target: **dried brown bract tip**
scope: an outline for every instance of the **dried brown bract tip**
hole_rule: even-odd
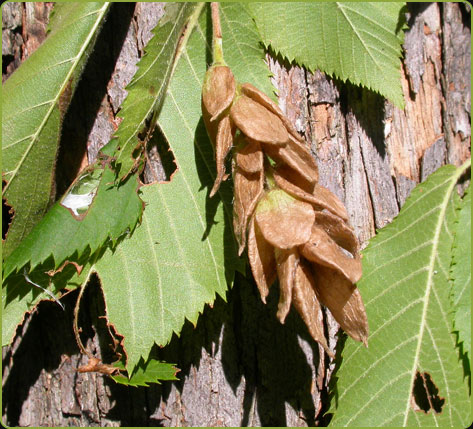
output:
[[[241,255],[246,245],[247,230],[249,220],[257,204],[259,199],[263,192],[263,172],[251,173],[246,173],[236,167],[234,174],[234,190],[233,219],[234,231],[239,247],[239,255]]]
[[[231,125],[229,117],[224,117],[218,124],[217,136],[216,137],[215,154],[217,174],[210,196],[211,198],[217,191],[222,181],[226,180],[228,176],[225,171],[225,160],[232,147],[233,139]]]
[[[226,180],[227,176],[225,170],[225,159],[232,147],[234,130],[229,117],[225,112],[230,107],[235,95],[236,89],[236,85],[234,77],[229,67],[219,65],[210,67],[205,76],[202,91],[202,113],[204,122],[211,141],[215,149],[215,155],[217,174],[210,196],[213,196],[217,191],[222,181]]]
[[[276,279],[277,278],[276,265],[276,260],[273,246],[265,240],[253,216],[250,221],[250,224],[248,238],[248,256],[252,272],[263,302],[266,303],[266,298],[269,293],[269,289]]]

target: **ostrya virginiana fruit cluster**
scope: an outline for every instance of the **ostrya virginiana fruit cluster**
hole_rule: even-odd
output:
[[[272,284],[279,278],[280,294],[277,316],[283,324],[292,303],[306,324],[312,337],[331,355],[324,334],[323,319],[320,303],[326,306],[347,334],[366,345],[368,336],[368,324],[362,298],[355,284],[360,278],[362,273],[358,241],[348,222],[348,215],[342,202],[332,193],[318,184],[318,169],[307,145],[278,107],[270,98],[249,83],[238,84],[228,66],[214,65],[208,69],[203,85],[202,98],[203,118],[210,138],[214,146],[217,174],[210,196],[214,195],[228,175],[225,170],[225,160],[233,147],[232,170],[234,187],[233,223],[240,254],[247,248],[251,269],[264,303]]]

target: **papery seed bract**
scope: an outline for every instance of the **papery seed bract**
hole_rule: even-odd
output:
[[[257,207],[255,213],[256,221],[263,235],[268,242],[274,246],[281,249],[288,249],[305,243],[309,240],[313,223],[315,218],[314,210],[310,204],[298,200],[281,190],[272,190],[262,198]]]
[[[273,175],[277,185],[282,189],[294,196],[301,197],[295,193],[297,193],[294,188],[300,189],[307,194],[312,195],[313,191],[315,187],[316,183],[308,181],[296,170],[288,165],[279,161],[273,170]],[[278,178],[282,178],[282,182],[278,183]]]
[[[263,171],[255,173],[246,173],[237,167],[234,170],[234,194],[233,215],[234,232],[239,244],[239,256],[243,252],[246,242],[247,228],[249,220],[263,192],[264,180]]]
[[[338,216],[344,220],[348,220],[348,215],[342,202],[331,192],[327,189],[317,184],[314,185],[311,193],[307,192],[287,179],[288,170],[287,166],[285,169],[277,168],[274,171],[273,176],[276,183],[279,187],[294,196],[302,200],[309,202],[314,205],[314,208],[320,210],[326,209]],[[292,178],[294,181],[294,176]]]
[[[244,134],[254,140],[274,145],[284,145],[289,139],[288,133],[281,120],[275,115],[261,105],[246,96],[240,96],[234,102],[230,110],[230,116],[237,128],[241,130]]]
[[[235,161],[238,167],[242,170],[248,173],[254,173],[263,170],[263,154],[260,143],[256,141],[242,137],[244,138],[240,139],[241,142],[236,149],[235,156]]]
[[[359,253],[359,245],[358,240],[352,228],[338,216],[335,215],[329,212],[321,211],[323,212],[316,211],[315,216],[315,224],[322,229],[340,246],[352,254],[354,258],[359,258],[358,251]]]
[[[280,288],[280,296],[278,306],[277,316],[281,323],[283,324],[290,309],[292,298],[292,293],[295,277],[296,270],[299,263],[299,257],[296,249],[287,250],[275,249],[276,265]]]
[[[228,176],[225,172],[225,159],[231,149],[232,145],[233,139],[230,121],[230,118],[227,116],[220,121],[218,125],[218,130],[216,138],[216,145],[215,152],[217,175],[212,189],[210,193],[211,198],[217,191],[222,181],[226,180]]]
[[[235,95],[236,87],[235,79],[229,67],[225,66],[212,66],[207,70],[204,80],[202,94],[202,101],[203,107],[208,116],[210,121],[214,121],[223,111],[229,107],[232,102]]]
[[[259,228],[256,224],[254,216],[252,216],[249,227],[248,240],[248,256],[251,269],[263,302],[266,303],[266,298],[269,292],[269,288],[274,282],[276,278],[276,263],[274,249],[264,238]]]
[[[300,247],[301,254],[307,259],[320,265],[329,267],[343,275],[352,283],[356,283],[360,279],[362,272],[361,261],[352,257],[347,256],[333,239],[322,229],[315,225],[312,228],[310,239],[305,244]]]
[[[365,308],[360,294],[358,288],[354,285],[341,274],[329,268],[320,266],[313,268],[316,293],[320,300],[330,311],[343,330],[354,339],[362,342],[367,345],[369,331]]]
[[[283,123],[287,131],[296,139],[305,145],[305,142],[300,136],[295,129],[292,124],[289,120],[284,114],[276,103],[270,98],[265,94],[249,83],[245,83],[241,85],[241,93],[252,99],[266,108],[279,117]]]
[[[285,146],[276,146],[265,144],[263,144],[263,150],[275,161],[279,164],[285,164],[292,168],[299,175],[301,179],[307,182],[308,186],[317,184],[318,178],[318,170],[317,165],[312,157],[308,148],[295,140],[291,135],[289,141]]]
[[[293,302],[296,309],[305,323],[313,339],[322,345],[329,356],[334,357],[328,346],[325,338],[322,312],[321,307],[315,293],[315,285],[310,268],[301,260],[296,269],[293,291]]]

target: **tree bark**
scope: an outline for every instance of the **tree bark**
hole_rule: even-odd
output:
[[[64,300],[66,312],[52,302],[42,302],[25,320],[11,345],[3,349],[3,422],[10,426],[300,426],[327,425],[328,383],[334,366],[326,354],[310,337],[303,323],[295,312],[290,313],[284,326],[276,318],[278,291],[272,288],[267,305],[263,305],[253,283],[239,275],[225,302],[220,298],[201,315],[196,327],[186,322],[181,335],[157,352],[163,360],[175,363],[180,368],[179,381],[143,388],[129,388],[118,385],[101,375],[75,371],[87,361],[79,352],[72,333],[72,312],[78,292],[71,292]],[[331,190],[345,202],[353,226],[363,246],[380,229],[396,216],[413,187],[442,165],[449,163],[459,165],[470,156],[470,12],[465,3],[409,3],[409,28],[405,36],[402,82],[407,107],[402,111],[373,92],[329,78],[319,72],[311,73],[267,56],[281,107],[309,143],[319,166],[321,184]],[[92,54],[66,117],[58,163],[58,195],[72,181],[80,166],[95,159],[99,148],[109,140],[118,125],[117,112],[126,94],[125,87],[132,77],[152,29],[164,12],[162,3],[119,4],[114,4],[98,41],[97,54]],[[44,39],[51,3],[7,3],[3,9],[3,81]],[[94,280],[87,288],[81,305],[80,324],[87,347],[94,355],[105,357],[110,351],[104,318],[104,305],[98,282]],[[337,341],[337,326],[328,311],[325,315],[330,348],[334,348]]]

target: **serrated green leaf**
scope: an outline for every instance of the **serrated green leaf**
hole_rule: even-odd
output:
[[[167,4],[166,14],[154,30],[154,37],[147,43],[146,52],[138,64],[138,70],[127,88],[128,94],[122,105],[118,116],[123,119],[115,135],[114,146],[118,145],[119,149],[116,158],[116,162],[120,169],[120,175],[125,176],[134,166],[136,156],[134,152],[142,143],[138,136],[147,128],[147,120],[160,109],[176,60],[176,51],[184,28],[191,15],[199,12],[202,6],[197,3],[185,3]]]
[[[9,205],[13,207],[14,213],[3,248],[3,257],[9,255],[46,212],[50,203],[58,145],[62,120],[80,76],[88,53],[92,47],[109,8],[109,3],[94,3],[68,3],[56,4],[57,11],[53,29],[43,44],[7,79],[2,89],[2,140],[3,178],[6,182],[2,195]]]
[[[173,332],[179,333],[186,318],[195,324],[205,304],[214,301],[216,293],[224,296],[227,287],[224,256],[224,220],[221,212],[213,219],[218,223],[211,227],[209,235],[205,237],[208,221],[205,216],[205,190],[199,190],[200,182],[187,182],[184,174],[181,170],[169,184],[145,186],[142,190],[142,197],[146,204],[141,225],[130,238],[123,241],[114,252],[109,251],[96,263],[96,269],[101,281],[106,303],[108,320],[124,338],[124,345],[127,356],[127,368],[130,373],[142,357],[146,360],[153,344],[164,345],[170,340]]]
[[[270,81],[270,73],[265,62],[265,54],[260,41],[260,36],[250,15],[244,5],[240,3],[232,3],[219,3],[220,7],[220,15],[223,38],[223,49],[225,61],[232,71],[236,79],[242,83],[249,82],[275,100],[275,88]],[[205,33],[202,33],[206,28],[202,22],[199,31],[204,38]],[[210,39],[206,43],[211,44]]]
[[[378,92],[400,107],[405,106],[401,84],[400,65],[403,37],[403,18],[401,10],[405,3],[393,2],[275,2],[248,4],[265,45],[284,57],[301,65],[312,71],[318,69],[330,75],[359,84]]]
[[[452,232],[456,215],[453,199],[455,185],[464,168],[456,168],[450,165],[441,168],[413,190],[397,218],[391,224],[380,230],[363,253],[363,277],[358,285],[364,300],[370,326],[369,349],[348,340],[342,353],[342,360],[331,405],[334,416],[330,426],[456,426],[467,427],[470,423],[470,401],[452,331],[452,318],[449,299],[449,270],[453,237]],[[427,412],[414,410],[416,402],[411,394],[417,374],[427,373],[438,390],[438,397],[444,399],[440,414],[432,409]]]
[[[159,125],[173,152],[178,168],[170,183],[149,185],[142,188],[142,197],[146,203],[142,223],[130,239],[124,240],[113,253],[109,252],[96,265],[104,293],[109,321],[124,338],[124,344],[127,355],[127,369],[131,372],[143,356],[145,360],[154,344],[165,345],[174,333],[179,333],[186,318],[195,324],[205,304],[213,302],[217,293],[224,297],[228,285],[232,282],[235,269],[243,270],[243,260],[237,257],[237,246],[231,229],[232,217],[232,195],[230,182],[226,182],[220,187],[219,197],[207,198],[215,178],[215,164],[212,146],[209,141],[201,116],[201,88],[207,65],[209,15],[203,12],[198,24],[183,51],[172,80],[159,119]],[[222,30],[229,45],[224,45],[226,61],[241,81],[249,81],[261,88],[271,91],[267,68],[262,60],[263,52],[250,17],[239,4],[221,4]]]
[[[16,327],[22,320],[26,312],[30,311],[42,300],[50,298],[45,292],[26,281],[22,267],[28,267],[28,275],[32,281],[49,290],[53,290],[56,295],[64,288],[70,289],[81,286],[89,276],[90,266],[89,255],[101,247],[109,239],[114,242],[125,233],[133,230],[143,210],[143,204],[137,193],[138,182],[136,177],[132,177],[119,187],[113,186],[115,174],[110,168],[100,169],[101,179],[95,196],[87,212],[78,218],[72,215],[71,211],[58,201],[6,260],[3,266],[4,276],[2,291],[2,345],[8,344],[13,337]],[[53,276],[47,271],[54,271],[67,260],[85,268],[78,275],[73,264],[67,265]],[[76,192],[85,191],[91,183],[78,181]],[[63,200],[69,196],[70,192],[65,195]]]
[[[81,257],[84,251],[89,248],[92,254],[109,239],[115,241],[121,235],[127,231],[132,231],[138,221],[143,209],[143,205],[137,193],[139,184],[137,178],[133,177],[118,187],[113,186],[115,174],[107,166],[103,171],[99,186],[86,214],[76,216],[72,214],[71,210],[62,205],[62,201],[58,201],[5,261],[3,268],[4,278],[28,264],[31,271],[52,256],[54,263],[50,269],[56,269],[67,259],[74,261]],[[63,200],[69,197],[71,193],[67,193]]]
[[[118,383],[135,387],[142,386],[148,387],[152,383],[160,384],[160,381],[169,380],[177,380],[176,374],[179,370],[172,364],[151,359],[144,365],[142,360],[134,372],[129,378],[123,375],[112,376],[111,378]],[[121,369],[125,369],[122,364],[116,366]]]
[[[453,282],[451,298],[454,310],[454,326],[459,335],[459,342],[463,342],[463,351],[468,354],[468,359],[471,359],[471,254],[471,196],[469,187],[461,203],[458,223],[454,242],[453,253],[453,264],[451,270],[451,275]]]

